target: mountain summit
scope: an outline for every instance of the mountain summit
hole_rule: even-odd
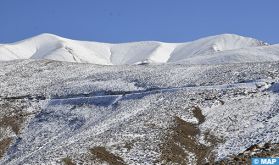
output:
[[[51,34],[46,33],[25,40],[14,43],[0,45],[0,61],[6,61],[20,59],[48,59],[61,61],[107,65],[137,64],[148,63],[170,63],[201,64],[239,63],[246,62],[272,61],[279,60],[279,45],[273,45],[269,46],[267,43],[255,39],[232,34],[223,34],[199,39],[191,42],[179,43],[167,43],[155,41],[146,41],[114,44],[84,41],[78,41],[64,38]]]

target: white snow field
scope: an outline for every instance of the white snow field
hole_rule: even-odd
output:
[[[50,34],[42,34],[32,38],[10,44],[6,44],[0,45],[0,60],[3,61],[19,59],[48,59],[61,61],[98,64],[105,65],[137,64],[148,63],[174,63],[197,64],[215,64],[228,63],[251,62],[273,61],[278,59],[279,45],[268,45],[267,43],[251,38],[244,37],[232,34],[225,34],[203,38],[195,41],[183,43],[166,43],[154,41],[147,41],[127,43],[115,44],[92,42],[71,40]]]
[[[151,41],[120,44],[110,44],[91,42],[75,41],[48,34],[44,34],[39,36],[12,44],[0,45],[0,165],[13,165],[62,164],[66,165],[81,164],[91,164],[95,165],[104,164],[116,165],[131,164],[155,164],[159,165],[164,164],[201,165],[207,163],[221,164],[220,161],[245,161],[241,164],[250,164],[250,159],[236,159],[236,156],[242,155],[250,157],[268,154],[275,157],[279,155],[279,148],[274,148],[279,142],[279,63],[278,59],[279,53],[278,45],[269,45],[254,39],[228,34],[210,37],[187,43],[175,44],[156,42]]]

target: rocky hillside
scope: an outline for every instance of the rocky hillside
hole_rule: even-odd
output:
[[[253,155],[270,156],[278,155],[279,131],[278,122],[279,118],[278,95],[279,62],[272,62],[208,65],[167,64],[161,65],[122,65],[108,66],[62,62],[46,60],[17,60],[15,61],[0,62],[0,164],[10,165],[19,164],[111,164],[202,164],[210,163],[223,164],[230,161],[242,161],[249,164],[249,160]]]

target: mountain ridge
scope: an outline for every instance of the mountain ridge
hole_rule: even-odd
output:
[[[227,63],[250,62],[268,61],[279,60],[279,45],[269,45],[266,43],[253,38],[245,37],[233,34],[224,34],[202,38],[191,42],[175,43],[169,43],[157,41],[146,41],[123,43],[106,43],[90,41],[81,41],[64,38],[59,36],[47,33],[44,33],[37,36],[10,44],[4,44],[0,45],[0,61],[6,61],[20,59],[47,59],[60,61],[84,63],[89,63],[105,65],[139,64],[150,63],[175,63],[198,64],[212,64]],[[233,54],[227,57],[228,51],[234,51]],[[204,56],[206,60],[201,60],[198,63],[196,59],[202,59]],[[209,57],[208,56],[217,54],[219,57]],[[250,51],[247,53],[241,53],[244,51]],[[240,60],[245,59],[245,61]]]

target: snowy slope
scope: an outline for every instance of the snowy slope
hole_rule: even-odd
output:
[[[78,164],[122,164],[144,164],[204,164],[225,158],[229,158],[243,152],[252,145],[269,143],[274,144],[279,142],[278,112],[279,108],[278,100],[279,62],[271,62],[211,65],[178,65],[174,64],[162,65],[143,65],[107,66],[88,64],[71,63],[46,60],[17,60],[0,62],[0,143],[6,148],[0,147],[0,164],[6,165],[23,164],[66,164],[65,160]]]
[[[6,44],[0,45],[0,60],[3,61],[19,59],[48,59],[61,61],[89,63],[105,65],[137,64],[146,63],[165,63],[174,62],[190,64],[212,64],[229,63],[267,61],[279,60],[278,45],[270,46],[263,42],[254,39],[231,34],[225,34],[203,38],[195,41],[183,43],[166,43],[154,41],[148,41],[114,44],[72,40],[49,34],[42,34],[32,38],[11,44]]]
[[[279,44],[274,45],[266,46],[243,48],[242,49],[230,50],[221,52],[217,52],[210,54],[206,54],[195,56],[189,57],[189,58],[178,61],[175,63],[188,64],[213,64],[234,63],[255,62],[277,61],[279,60]]]

